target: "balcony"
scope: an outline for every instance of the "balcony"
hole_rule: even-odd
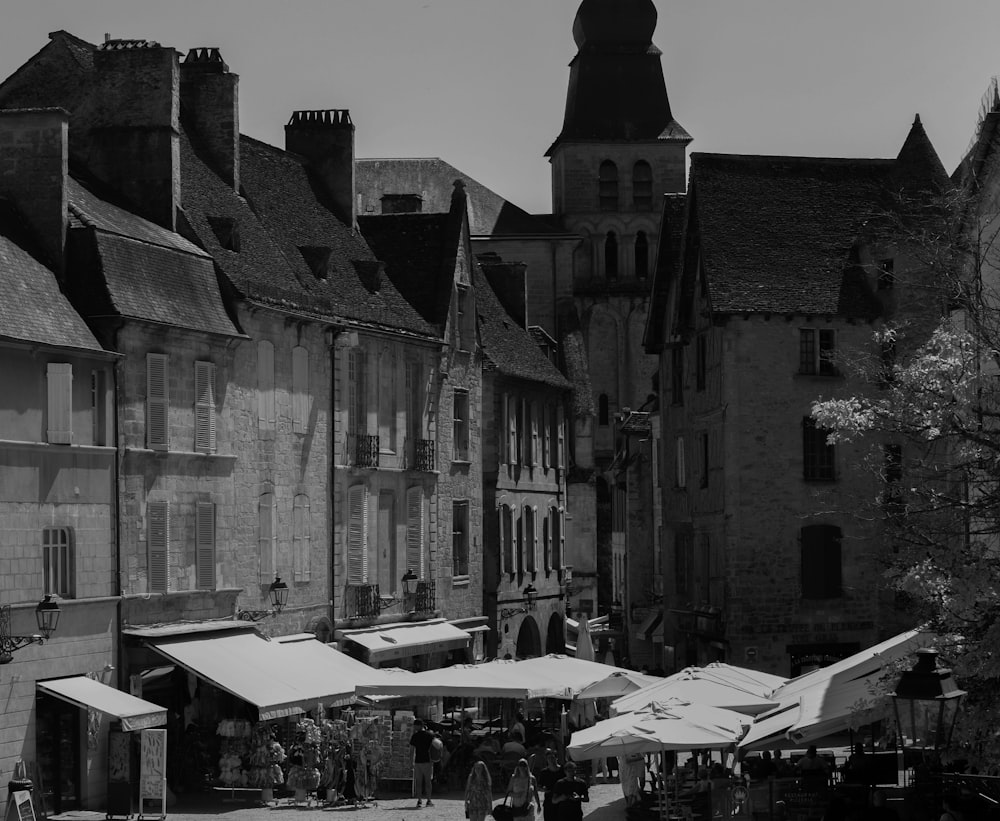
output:
[[[418,471],[431,472],[436,471],[436,444],[434,440],[430,439],[414,439],[412,442],[412,459],[410,465],[411,469]]]
[[[417,583],[416,590],[414,597],[414,608],[415,612],[422,613],[431,612],[436,609],[435,582],[431,581],[422,581]]]
[[[349,434],[347,438],[347,464],[357,467],[366,468],[379,468],[379,435]]]
[[[375,584],[366,584],[362,585],[353,585],[348,588],[347,610],[349,618],[375,619],[381,614],[381,599],[379,593],[379,586]]]

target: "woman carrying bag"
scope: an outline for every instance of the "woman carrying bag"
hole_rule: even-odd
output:
[[[510,802],[511,818],[515,821],[534,821],[536,809],[541,813],[541,801],[538,793],[536,781],[529,768],[527,760],[523,758],[518,761],[510,780],[507,791]],[[496,819],[496,809],[493,815]]]

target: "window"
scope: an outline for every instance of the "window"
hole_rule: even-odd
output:
[[[310,504],[308,496],[298,493],[293,500],[292,541],[293,577],[295,582],[305,583],[311,581],[311,537]]]
[[[525,540],[525,567],[526,571],[533,574],[537,572],[538,567],[537,556],[537,545],[536,514],[534,508],[526,506],[523,511]]]
[[[464,350],[468,348],[468,341],[466,332],[466,323],[468,311],[468,288],[464,286],[458,286],[456,304],[457,308],[456,313],[455,341],[456,347],[460,350]]]
[[[618,240],[615,232],[609,231],[606,236],[604,247],[604,257],[605,275],[608,280],[616,280],[619,274],[618,259]]]
[[[264,340],[257,342],[258,388],[258,413],[259,429],[264,430],[273,430],[275,423],[275,388],[274,349],[272,343]]]
[[[561,470],[566,469],[566,458],[565,435],[566,428],[565,419],[565,413],[562,405],[557,405],[555,411],[553,422],[555,429],[555,447],[554,462],[555,466]]]
[[[537,402],[530,403],[530,428],[531,436],[529,462],[530,466],[537,466],[540,461],[540,434],[539,430],[540,420],[540,408]]]
[[[198,589],[207,590],[215,590],[216,525],[215,523],[216,507],[214,503],[208,502],[199,502],[196,506],[196,584]]]
[[[609,425],[610,414],[609,407],[609,396],[605,393],[601,393],[598,399],[598,422],[600,426],[605,427]]]
[[[44,593],[71,599],[75,594],[74,556],[71,529],[64,527],[51,527],[43,529],[42,550]]]
[[[639,231],[636,236],[634,245],[635,263],[635,274],[637,279],[644,280],[648,277],[649,269],[649,261],[648,257],[649,251],[647,234],[643,231]]]
[[[836,598],[842,596],[842,536],[840,528],[832,525],[814,525],[801,528],[801,573],[802,597],[808,599],[821,599]]]
[[[552,541],[552,566],[558,570],[562,568],[563,558],[565,554],[564,548],[565,530],[565,510],[560,507],[558,508],[554,507],[550,509],[550,530]]]
[[[650,164],[640,159],[633,167],[633,203],[636,211],[647,211],[652,209],[652,172]]]
[[[828,430],[818,427],[812,417],[804,417],[802,421],[803,443],[803,459],[804,479],[809,480],[832,480],[836,478],[835,471],[835,445],[828,443]]]
[[[704,391],[706,387],[707,357],[707,337],[703,334],[696,337],[696,391]]]
[[[208,216],[207,220],[220,245],[223,249],[235,252],[240,252],[240,234],[238,221],[234,218],[230,217]]]
[[[394,350],[387,347],[380,353],[378,364],[378,394],[377,398],[379,447],[383,452],[396,453],[397,423],[396,366],[396,356]]]
[[[49,443],[72,444],[72,365],[68,363],[49,363],[47,367],[48,416],[47,429],[47,439]]]
[[[299,246],[299,250],[306,264],[317,279],[325,280],[329,277],[332,248],[325,246]]]
[[[147,382],[146,405],[147,447],[156,450],[168,450],[168,359],[166,355],[149,353],[147,357]]]
[[[604,160],[599,167],[599,207],[601,211],[618,211],[618,173],[616,165],[608,160]]]
[[[699,483],[701,488],[707,488],[709,485],[709,435],[706,431],[698,434],[698,442],[700,461],[700,474]]]
[[[675,469],[675,485],[679,488],[686,488],[686,482],[685,445],[683,437],[677,437],[675,450],[676,454]]]
[[[523,576],[525,569],[525,535],[524,520],[523,515],[517,517],[515,523],[514,541],[515,561],[515,570],[519,576]]]
[[[216,418],[214,394],[215,388],[215,366],[211,362],[195,361],[195,432],[194,451],[204,453],[211,453],[216,451]]]
[[[455,501],[453,505],[452,538],[453,577],[469,576],[469,505],[467,501]]]
[[[513,509],[510,505],[502,504],[498,510],[499,548],[500,572],[513,574],[515,570],[514,564],[513,529]]]
[[[102,370],[93,370],[91,374],[90,393],[90,401],[92,432],[92,444],[101,446],[109,444],[111,439],[110,426],[110,420],[108,411],[107,376],[106,372]]]
[[[468,462],[470,458],[469,449],[469,397],[466,391],[455,390],[453,401],[453,413],[454,453],[453,457],[454,461]]]
[[[357,585],[366,584],[368,579],[368,488],[364,485],[353,485],[348,492],[347,574],[348,584]]]
[[[835,331],[831,329],[800,329],[800,361],[799,372],[803,374],[810,374],[826,376],[834,376],[838,373],[833,360],[835,352]]]
[[[879,261],[878,265],[877,284],[877,290],[881,291],[893,289],[895,284],[894,267],[894,258],[887,258]]]
[[[350,351],[348,363],[348,398],[349,420],[348,429],[354,434],[367,434],[367,380],[366,353],[363,348],[355,348]]]
[[[673,405],[683,405],[683,380],[684,376],[683,369],[684,364],[683,349],[679,345],[671,349],[671,400]]]
[[[276,574],[277,536],[277,513],[275,495],[271,492],[267,492],[260,495],[258,501],[258,535],[259,557],[259,580],[262,585],[270,582]]]
[[[519,412],[519,428],[520,438],[519,445],[520,449],[519,458],[519,463],[523,465],[531,465],[531,449],[532,441],[531,436],[530,413],[530,404],[527,399],[522,399],[520,403]]]
[[[148,591],[153,592],[168,592],[168,566],[170,530],[169,523],[169,503],[164,501],[147,502],[147,519],[146,523],[147,533],[148,567]]]
[[[424,507],[424,492],[422,487],[412,487],[407,490],[406,500],[407,508],[406,554],[406,570],[414,573],[418,579],[423,579],[425,575],[424,562],[424,546],[426,529]]]
[[[411,362],[407,364],[406,387],[408,407],[407,412],[407,426],[408,436],[414,441],[424,438],[423,419],[424,396],[423,367],[420,362]]]
[[[309,419],[311,408],[308,379],[309,371],[309,352],[305,347],[297,346],[292,349],[292,420],[294,433],[305,434],[308,430]]]
[[[690,596],[692,592],[693,556],[693,538],[691,532],[676,532],[675,539],[675,565],[674,569],[675,581],[675,592],[680,597]]]
[[[504,394],[501,399],[502,423],[505,434],[503,453],[503,463],[512,465],[517,463],[517,444],[518,440],[517,431],[517,406],[516,399],[508,394]]]

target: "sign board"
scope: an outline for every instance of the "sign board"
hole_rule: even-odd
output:
[[[167,731],[162,729],[146,729],[141,731],[140,760],[140,818],[142,818],[142,806],[146,800],[159,801],[161,806],[160,817],[166,817],[166,757]]]
[[[35,813],[30,792],[23,790],[16,790],[11,792],[8,801],[6,815],[6,821],[36,821]]]

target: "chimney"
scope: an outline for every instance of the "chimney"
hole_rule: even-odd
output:
[[[286,149],[305,158],[309,166],[322,180],[336,213],[349,227],[354,228],[356,221],[355,207],[354,127],[348,110],[295,111],[285,128],[285,139]]]
[[[90,171],[121,194],[139,214],[174,231],[180,200],[179,145],[179,64],[177,51],[149,41],[112,39],[99,46],[94,55],[95,81],[93,110],[86,123],[87,132],[84,158]]]
[[[180,116],[188,133],[194,137],[198,146],[205,151],[215,170],[235,191],[239,192],[239,138],[238,75],[230,72],[218,48],[195,48],[190,50],[180,67]]]
[[[64,267],[64,247],[67,225],[68,125],[69,113],[60,108],[16,109],[0,111],[0,195],[11,199],[29,224],[58,274],[62,275]]]

